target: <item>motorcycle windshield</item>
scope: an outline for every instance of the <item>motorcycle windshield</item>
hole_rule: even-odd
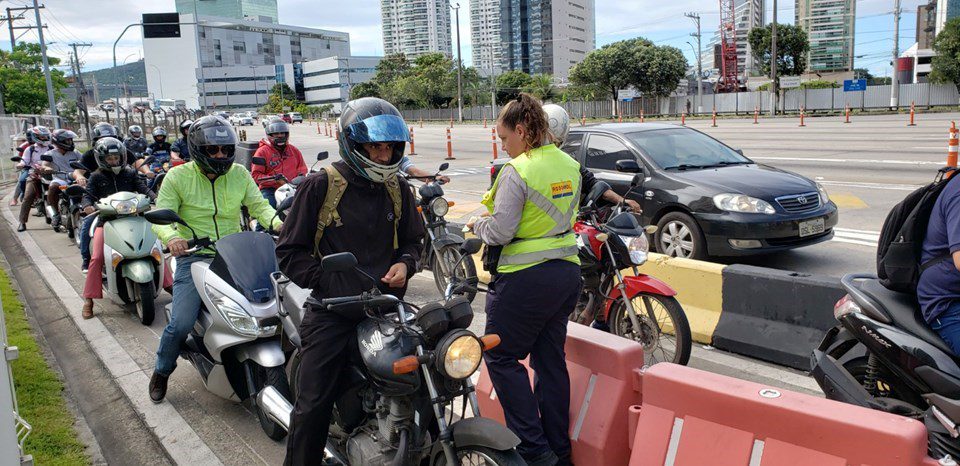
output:
[[[269,275],[279,270],[275,252],[275,246],[271,237],[265,233],[248,231],[234,234],[224,237],[216,242],[216,255],[209,269],[226,281],[235,289],[243,293],[244,297],[253,303],[265,303],[274,297],[275,291]]]
[[[635,214],[628,212],[622,212],[610,219],[605,226],[607,230],[622,236],[639,236],[645,233],[639,222]]]

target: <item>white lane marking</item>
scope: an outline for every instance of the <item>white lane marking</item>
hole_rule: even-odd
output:
[[[879,159],[844,159],[822,158],[792,157],[785,157],[751,156],[751,160],[768,161],[810,162],[835,163],[852,163],[875,164],[912,165],[932,165],[943,166],[945,162],[931,161],[913,161],[901,160]]]
[[[831,181],[818,179],[817,182],[826,186],[833,186],[854,188],[875,189],[883,190],[904,191],[910,192],[915,190],[920,187],[920,185],[898,184],[872,183],[839,181]]]
[[[879,240],[879,233],[871,232],[861,232],[841,229],[839,228],[834,228],[835,235],[840,235],[846,238],[853,239],[860,239],[866,241],[875,241]]]
[[[862,230],[847,228],[838,228],[840,227],[833,229],[836,231],[840,231],[852,233],[857,233],[868,234],[873,235],[879,237],[880,233],[881,232],[875,231]]]
[[[876,242],[870,242],[851,239],[840,237],[835,237],[830,241],[834,241],[844,243],[851,244],[873,248],[875,248],[878,246]]]

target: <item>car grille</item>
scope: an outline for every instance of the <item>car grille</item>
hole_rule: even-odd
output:
[[[819,193],[815,192],[806,193],[779,197],[775,199],[781,207],[786,211],[790,213],[804,213],[811,212],[820,208],[821,204]]]

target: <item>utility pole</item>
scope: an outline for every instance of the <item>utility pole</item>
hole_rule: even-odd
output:
[[[8,7],[6,10],[7,14],[6,18],[8,22],[9,33],[10,35],[11,51],[14,51],[16,41],[14,33],[14,26],[13,21],[16,19],[20,19],[12,17],[12,9]]]
[[[895,24],[893,40],[894,41],[893,52],[893,59],[892,64],[893,68],[891,80],[891,93],[890,106],[896,110],[899,108],[899,89],[898,74],[899,42],[899,27],[901,10],[900,5],[900,0],[894,0],[894,20]]]
[[[777,72],[777,0],[773,0],[773,6],[771,32],[771,77],[772,79],[770,87],[771,94],[770,97],[770,116],[776,116],[778,107],[778,94],[779,90]]]
[[[687,17],[693,19],[696,24],[697,32],[690,35],[696,38],[697,42],[697,56],[695,57],[697,61],[697,94],[698,98],[697,113],[702,115],[703,111],[703,97],[702,74],[702,66],[701,27],[700,15],[694,12],[684,14]]]
[[[43,34],[43,27],[41,23],[40,8],[38,4],[38,0],[33,0],[33,7],[35,14],[37,31],[41,49],[42,56],[42,60],[51,115],[53,116],[54,127],[58,129],[61,127],[57,112],[55,98],[50,71],[48,56]]]
[[[463,121],[463,110],[462,87],[462,70],[463,66],[462,62],[460,41],[459,20],[459,10],[460,6],[457,2],[455,7],[451,5],[455,12],[457,35],[456,33],[457,49],[457,89],[458,111],[458,121],[462,123]]]
[[[71,43],[70,45],[73,49],[73,62],[75,66],[74,73],[78,87],[77,99],[77,103],[84,121],[87,137],[90,138],[91,132],[91,128],[89,118],[88,107],[86,100],[85,88],[82,77],[81,66],[77,49],[79,47],[92,47],[92,44],[88,43]]]

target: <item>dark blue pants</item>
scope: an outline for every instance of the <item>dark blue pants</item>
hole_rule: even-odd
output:
[[[90,230],[93,222],[97,217],[96,213],[84,217],[82,221],[80,231],[79,229],[80,241],[79,245],[82,258],[84,263],[88,263],[91,257],[90,246],[91,241]]]
[[[960,301],[954,301],[949,308],[930,323],[931,328],[941,337],[954,352],[955,354],[960,355]]]
[[[561,458],[570,456],[569,422],[570,385],[565,358],[564,345],[569,314],[573,311],[582,287],[579,266],[568,261],[554,260],[517,272],[497,275],[490,287],[486,302],[487,322],[485,332],[498,334],[502,340],[500,345],[484,354],[490,377],[504,411],[506,424],[522,441],[517,451],[528,461],[551,450]],[[532,391],[527,370],[519,361],[528,357],[536,376]]]
[[[277,188],[261,188],[260,191],[263,197],[270,203],[271,207],[276,208],[276,200],[275,195]]]

